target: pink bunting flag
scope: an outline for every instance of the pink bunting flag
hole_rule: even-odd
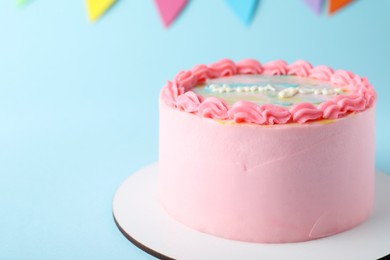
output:
[[[159,12],[162,20],[165,27],[169,27],[170,25],[176,18],[187,4],[189,0],[155,0],[156,5]]]
[[[303,0],[310,8],[312,11],[319,15],[321,13],[323,5],[323,0]]]

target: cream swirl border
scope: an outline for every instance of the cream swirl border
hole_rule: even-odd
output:
[[[375,105],[377,95],[374,89],[367,79],[345,70],[334,70],[329,67],[322,65],[314,67],[306,61],[302,60],[289,64],[282,60],[273,61],[263,64],[253,59],[240,60],[236,63],[228,59],[224,59],[209,65],[198,65],[187,71],[180,71],[172,81],[168,81],[161,91],[160,97],[167,105],[184,112],[192,113],[207,118],[219,120],[231,120],[238,123],[243,122],[262,125],[285,124],[293,122],[303,124],[307,122],[324,119],[335,119],[343,117],[351,113],[363,111]],[[315,106],[311,103],[303,102],[295,105],[289,109],[280,106],[269,104],[259,105],[246,101],[239,101],[230,107],[221,99],[214,97],[204,98],[190,90],[198,84],[210,79],[242,74],[270,75],[294,75],[299,77],[317,79],[329,83],[334,87],[347,88],[349,93],[336,96],[332,99]]]

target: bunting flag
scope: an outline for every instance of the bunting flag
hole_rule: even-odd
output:
[[[171,24],[181,12],[187,4],[189,0],[155,0],[156,5],[162,20],[165,27],[169,27]]]
[[[116,1],[117,0],[86,0],[86,5],[87,9],[88,17],[91,22],[94,22],[98,20]]]
[[[338,11],[344,7],[352,2],[354,0],[329,0],[328,13],[331,15]]]
[[[233,11],[238,17],[244,25],[249,25],[252,20],[254,16],[255,12],[258,2],[258,0],[225,0],[226,3],[230,6]]]
[[[320,15],[322,10],[323,4],[323,0],[303,0],[308,6],[312,11],[319,15]]]
[[[180,14],[189,2],[189,0],[154,0],[159,14],[165,28],[169,27]],[[230,7],[235,14],[241,21],[245,25],[249,25],[252,21],[258,5],[259,0],[224,0],[226,4]],[[329,15],[332,15],[340,10],[354,1],[355,0],[302,0],[312,11],[319,15],[322,11],[326,1],[328,4],[327,11]],[[91,22],[95,22],[111,8],[118,0],[85,0],[87,10],[88,18]],[[17,6],[21,8],[34,1],[35,0],[14,0]]]
[[[33,0],[16,0],[16,4],[18,7],[22,7],[31,2]]]

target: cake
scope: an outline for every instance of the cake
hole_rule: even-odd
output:
[[[280,60],[263,64],[251,59],[235,62],[225,59],[209,65],[198,65],[189,70],[180,72],[161,89],[159,104],[159,168],[157,186],[158,199],[166,212],[177,221],[193,229],[222,238],[259,243],[281,243],[307,241],[336,234],[357,226],[369,217],[373,207],[374,195],[375,127],[375,109],[376,93],[366,78],[343,70],[335,70],[323,65],[313,67],[310,63],[300,60],[290,64]]]

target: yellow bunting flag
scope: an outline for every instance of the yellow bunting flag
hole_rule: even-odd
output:
[[[97,20],[117,1],[115,0],[86,0],[87,11],[89,20],[93,22]]]

